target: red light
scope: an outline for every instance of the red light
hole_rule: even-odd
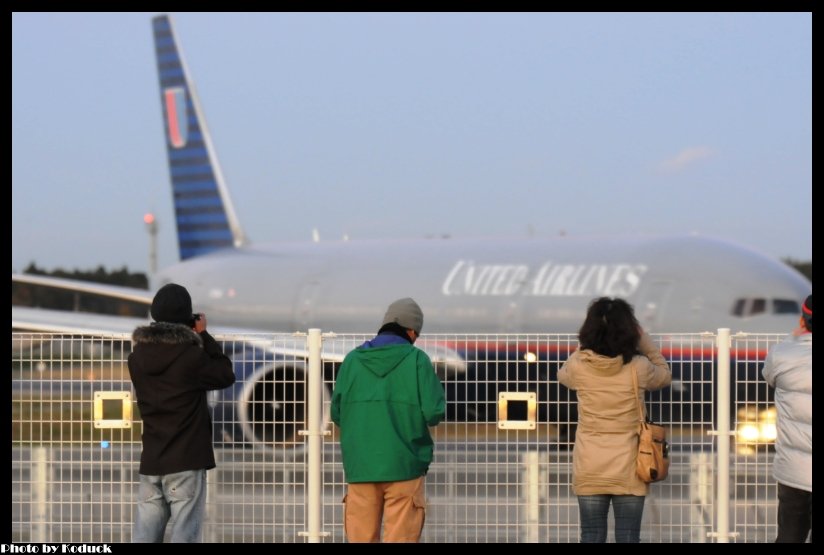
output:
[[[143,219],[146,224],[151,224],[154,222],[154,218],[153,214],[149,213],[148,213],[146,214],[145,214]]]

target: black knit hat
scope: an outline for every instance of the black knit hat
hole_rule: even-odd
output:
[[[159,289],[153,300],[151,308],[151,315],[154,320],[158,322],[189,324],[192,320],[193,315],[191,298],[186,288],[178,284],[170,283]]]

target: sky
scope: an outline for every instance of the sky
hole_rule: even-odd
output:
[[[812,13],[190,13],[171,13],[241,225],[253,243],[311,241],[315,229],[320,240],[433,237],[512,237],[609,234],[698,234],[732,240],[779,259],[812,260]],[[12,13],[12,272],[34,263],[45,270],[106,268],[148,272],[150,245],[143,215],[151,211],[158,221],[157,262],[162,269],[178,260],[151,24],[152,13],[37,13]]]

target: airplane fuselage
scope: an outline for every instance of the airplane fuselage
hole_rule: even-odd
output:
[[[650,332],[703,332],[728,327],[735,331],[787,333],[797,324],[798,313],[778,313],[772,308],[774,299],[796,302],[810,292],[808,280],[785,265],[737,245],[697,236],[661,238],[581,238],[465,240],[447,239],[313,243],[231,249],[192,259],[159,273],[154,288],[172,280],[190,288],[196,307],[216,323],[282,331],[299,331],[314,327],[337,332],[375,332],[388,302],[407,295],[418,300],[425,313],[424,333],[577,333],[590,300],[601,296],[622,297],[634,305],[639,322]],[[749,298],[764,300],[765,310],[751,314],[733,314],[736,303]]]

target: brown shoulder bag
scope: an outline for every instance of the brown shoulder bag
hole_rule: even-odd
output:
[[[639,414],[639,442],[636,463],[636,473],[642,481],[649,483],[664,480],[667,476],[670,463],[666,429],[662,426],[649,421],[645,416],[644,407],[639,398],[639,391],[636,371],[633,367],[632,374],[635,396]]]

